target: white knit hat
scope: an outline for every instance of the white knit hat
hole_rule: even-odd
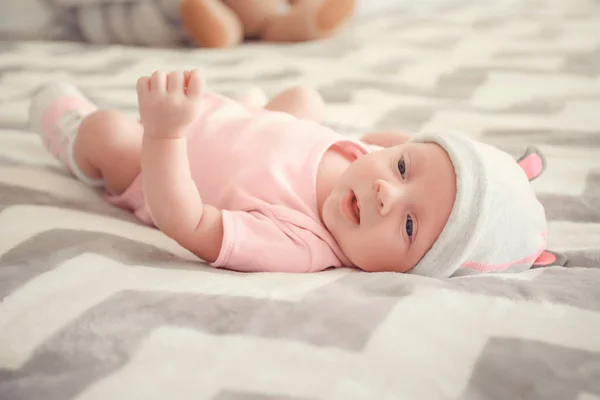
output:
[[[537,199],[526,174],[514,158],[499,149],[473,140],[462,134],[454,132],[438,133],[421,133],[414,136],[410,142],[433,142],[441,146],[448,154],[454,166],[457,182],[457,191],[454,205],[446,225],[432,247],[409,273],[434,277],[445,277],[465,275],[483,272],[518,271],[529,269],[546,247],[546,233],[547,227],[544,208]]]

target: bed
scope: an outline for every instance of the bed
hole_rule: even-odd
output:
[[[0,399],[136,399],[285,400],[350,399],[583,400],[600,399],[600,3],[592,0],[488,1],[457,0],[405,3],[394,13],[358,20],[336,37],[321,42],[280,46],[253,43],[230,50],[148,49],[113,46],[100,47],[71,42],[0,42],[0,369]],[[243,274],[209,268],[157,231],[138,224],[130,215],[105,203],[97,193],[70,178],[44,150],[38,137],[27,130],[28,99],[40,85],[55,79],[70,79],[102,107],[116,107],[136,115],[135,78],[156,69],[203,68],[210,88],[226,94],[257,86],[270,93],[297,83],[314,85],[327,100],[327,124],[353,137],[372,129],[436,130],[453,128],[519,156],[529,144],[536,144],[548,158],[548,169],[534,184],[549,217],[549,248],[567,255],[567,267],[551,266],[516,274],[494,274],[441,280],[398,274],[368,274],[348,269],[312,274]]]

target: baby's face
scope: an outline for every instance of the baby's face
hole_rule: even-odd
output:
[[[439,145],[431,143],[409,143],[373,152],[356,159],[344,173],[323,205],[322,216],[325,225],[335,238],[345,255],[360,269],[371,272],[384,271],[405,272],[415,266],[433,244],[443,229],[451,212],[456,194],[456,179],[453,166],[446,152]]]

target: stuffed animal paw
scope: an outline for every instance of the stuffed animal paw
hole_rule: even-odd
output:
[[[183,25],[191,40],[198,46],[218,48],[229,47],[240,44],[244,39],[251,38],[273,42],[297,42],[315,40],[328,37],[336,33],[347,23],[354,13],[356,0],[182,0],[181,11]]]

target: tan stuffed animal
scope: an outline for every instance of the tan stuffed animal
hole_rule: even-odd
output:
[[[231,47],[240,44],[245,38],[254,38],[272,42],[296,42],[314,40],[329,37],[343,27],[353,14],[355,7],[355,0],[181,0],[181,16],[184,28],[192,42],[200,47],[217,48]]]

